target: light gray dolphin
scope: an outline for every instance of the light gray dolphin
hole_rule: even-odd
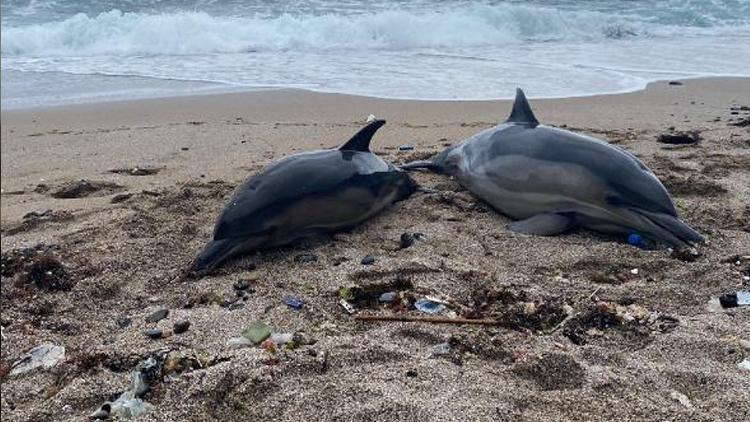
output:
[[[405,169],[425,168],[454,177],[464,187],[502,213],[517,220],[509,225],[512,231],[541,235],[554,235],[579,226],[602,232],[620,235],[637,234],[652,242],[680,248],[693,245],[704,239],[680,219],[667,191],[654,174],[636,157],[624,150],[594,138],[539,124],[522,90],[518,89],[511,114],[505,123],[483,131],[444,151],[430,160],[409,163],[401,167]]]
[[[394,202],[408,197],[417,187],[407,173],[370,152],[369,145],[374,133],[386,122],[377,119],[361,130],[340,148],[300,153],[286,157],[274,163],[242,184],[222,211],[215,225],[213,238],[192,262],[191,270],[197,272],[209,271],[229,258],[251,251],[285,245],[301,238],[348,229],[370,218]]]

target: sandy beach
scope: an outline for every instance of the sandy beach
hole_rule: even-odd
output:
[[[358,130],[370,113],[389,122],[374,137],[372,151],[396,164],[431,156],[451,144],[506,119],[510,101],[401,101],[293,90],[264,91],[2,111],[2,421],[82,420],[129,387],[131,370],[150,355],[168,349],[171,356],[197,356],[194,367],[162,368],[144,399],[155,409],[138,420],[514,420],[545,421],[619,420],[742,421],[750,414],[750,373],[737,365],[750,356],[750,309],[723,309],[713,301],[721,294],[750,287],[750,78],[707,78],[649,84],[646,90],[623,94],[530,101],[541,122],[594,136],[632,152],[649,166],[670,191],[682,218],[707,238],[696,260],[681,259],[664,250],[641,250],[613,238],[582,230],[552,238],[515,234],[505,227],[509,221],[445,177],[415,172],[415,181],[436,193],[418,192],[352,231],[231,261],[216,273],[199,279],[183,277],[183,270],[210,237],[215,219],[236,185],[271,162],[294,152],[338,146]],[[428,295],[444,298],[457,314],[499,320],[497,326],[359,321],[339,307],[340,295],[363,288],[372,293],[399,289],[405,302]],[[299,333],[300,345],[271,352],[261,347],[232,348],[226,343],[255,321],[263,321],[276,333]],[[10,366],[27,351],[46,342],[66,347],[65,359],[52,368],[11,376]],[[365,300],[358,302],[360,315],[420,315],[417,310]],[[697,132],[699,142],[677,146],[656,141],[659,135],[670,132]],[[176,321],[191,321],[188,331],[151,340],[143,331],[155,327],[169,334]],[[170,310],[166,318],[151,324],[143,319],[162,306]],[[399,247],[402,233],[425,234],[407,248]],[[289,294],[305,303],[298,311],[281,302]],[[375,257],[372,265],[360,264],[366,254]],[[445,354],[429,353],[446,342]],[[415,146],[411,151],[398,150],[403,143]]]

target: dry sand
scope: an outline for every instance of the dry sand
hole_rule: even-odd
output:
[[[369,113],[389,120],[373,141],[373,151],[396,163],[431,155],[452,143],[506,118],[510,102],[427,102],[386,100],[290,90],[166,99],[2,112],[2,249],[4,266],[12,265],[13,250],[44,242],[64,267],[36,258],[25,268],[42,272],[2,276],[2,420],[81,420],[128,386],[130,370],[151,353],[163,349],[206,355],[211,366],[155,381],[145,399],[157,408],[143,420],[413,420],[745,420],[750,412],[750,373],[737,367],[750,353],[750,311],[711,309],[709,300],[725,292],[748,287],[749,262],[736,257],[750,255],[750,127],[733,125],[750,117],[750,79],[685,80],[683,85],[652,84],[644,91],[618,95],[531,101],[540,121],[597,136],[636,154],[666,183],[683,218],[708,239],[699,259],[688,263],[662,251],[639,250],[614,239],[583,231],[555,237],[522,236],[507,231],[507,220],[443,177],[420,173],[414,178],[439,193],[418,193],[351,232],[233,261],[214,275],[197,280],[181,278],[181,271],[210,236],[214,219],[235,186],[273,160],[294,152],[338,145],[359,128]],[[453,300],[455,310],[502,321],[497,327],[356,321],[337,305],[339,288],[398,281],[413,284],[405,298],[437,293]],[[302,332],[316,343],[272,355],[260,348],[230,349],[225,344],[254,320],[263,320],[278,332]],[[6,375],[8,365],[28,350],[47,341],[67,347],[66,361],[53,368],[17,376]],[[675,147],[658,143],[655,137],[671,128],[701,132],[699,144]],[[233,282],[248,279],[253,290],[241,308],[232,310],[215,303],[235,296]],[[188,332],[155,341],[142,332],[153,325],[166,330],[182,318],[192,322]],[[63,185],[83,179],[93,182],[88,197],[56,198]],[[402,232],[423,232],[427,238],[405,249],[397,248]],[[170,316],[154,325],[143,318],[161,305],[170,308]],[[453,345],[449,355],[428,358],[428,348],[445,341]],[[305,301],[304,309],[295,312],[281,302],[290,293]],[[375,307],[362,313],[418,315],[416,311]],[[111,169],[156,168],[148,175],[113,173]],[[314,253],[316,262],[299,262],[295,256]],[[368,253],[377,259],[370,267],[359,263]],[[133,321],[123,329],[115,321],[124,315]],[[415,151],[400,152],[397,145],[414,143]],[[617,312],[635,317],[629,322],[618,319]],[[27,284],[29,276],[45,285]]]

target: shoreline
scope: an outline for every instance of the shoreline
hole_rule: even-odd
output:
[[[718,295],[750,287],[750,139],[749,78],[683,79],[683,84],[653,83],[644,90],[623,94],[530,101],[539,121],[605,140],[638,156],[666,186],[682,219],[708,239],[693,262],[674,258],[668,251],[636,249],[622,241],[583,230],[550,237],[520,235],[507,230],[509,221],[446,177],[415,171],[414,180],[435,193],[416,193],[347,233],[250,255],[229,262],[216,273],[199,279],[184,279],[181,272],[211,236],[214,220],[236,186],[274,160],[297,152],[338,146],[363,126],[370,113],[389,122],[373,138],[372,151],[394,164],[427,157],[508,117],[511,101],[402,101],[293,90],[154,99],[49,108],[44,110],[2,111],[1,222],[3,265],[22,259],[21,269],[5,272],[0,286],[2,334],[0,401],[3,421],[80,420],[129,386],[131,372],[146,358],[168,348],[183,364],[163,371],[143,399],[155,407],[143,420],[523,420],[549,422],[561,420],[740,420],[750,413],[750,379],[739,364],[750,356],[750,313],[747,308],[723,309],[714,304]],[[405,298],[445,297],[456,311],[504,321],[502,326],[435,325],[425,322],[364,322],[342,311],[338,303],[341,289],[373,285],[387,290],[406,283]],[[264,321],[275,333],[297,333],[308,340],[295,349],[281,348],[273,355],[259,347],[234,348],[229,343],[254,321]],[[8,376],[9,366],[32,348],[48,343],[66,347],[66,358],[51,369]],[[417,310],[363,303],[359,314],[404,317],[421,317]],[[656,138],[671,130],[699,133],[700,142],[686,145],[662,144]],[[60,283],[45,282],[47,272],[29,270],[51,264]],[[407,248],[399,247],[402,233],[423,233]],[[165,319],[152,323],[145,319],[161,307],[170,309]],[[287,294],[301,299],[304,307],[294,310],[282,302]],[[153,340],[144,331],[155,327],[169,334]],[[188,331],[175,334],[175,322],[190,321]],[[376,259],[371,266],[360,263],[368,254]],[[399,151],[401,144],[413,144],[414,151]]]
[[[48,105],[40,105],[6,108],[1,111],[6,112],[29,112],[80,106],[90,106],[147,101],[202,97],[209,96],[237,95],[261,92],[274,92],[299,91],[313,94],[334,95],[389,101],[436,102],[440,103],[447,102],[487,102],[508,101],[514,99],[514,93],[509,93],[507,97],[502,97],[483,99],[457,99],[453,98],[439,99],[428,99],[406,98],[366,95],[306,88],[276,87],[269,86],[249,87],[238,86],[222,82],[198,80],[164,79],[135,76],[101,74],[96,76],[151,79],[168,82],[189,83],[216,85],[216,88],[206,88],[204,93],[192,93],[188,92],[132,98],[108,99],[97,101],[87,101]],[[532,100],[558,100],[617,95],[634,93],[646,90],[651,85],[673,81],[710,80],[717,80],[750,79],[750,75],[696,75],[673,78],[663,78],[651,80],[636,88],[616,91],[582,94],[567,96],[527,96]]]

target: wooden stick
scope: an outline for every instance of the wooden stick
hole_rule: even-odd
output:
[[[411,322],[420,322],[442,324],[440,323],[451,324],[461,324],[484,325],[500,325],[500,321],[492,319],[478,319],[456,318],[438,317],[416,316],[405,315],[401,316],[397,315],[355,315],[354,318],[361,321],[388,321]]]

